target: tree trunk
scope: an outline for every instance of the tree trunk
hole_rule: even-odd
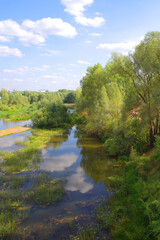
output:
[[[151,149],[152,148],[154,143],[155,138],[154,137],[152,126],[152,125],[150,122],[149,130],[150,144]]]
[[[157,110],[156,123],[156,136],[158,134],[159,128],[159,112]]]

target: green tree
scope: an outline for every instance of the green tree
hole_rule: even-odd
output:
[[[65,107],[62,103],[58,102],[51,102],[46,100],[48,99],[44,99],[39,106],[39,107],[38,111],[34,113],[32,120],[35,127],[42,128],[48,128],[61,127],[71,123],[71,121],[69,116],[67,107]]]
[[[137,93],[141,100],[142,105],[142,109],[149,129],[149,133],[150,145],[152,147],[155,139],[155,135],[160,134],[159,123],[159,104],[155,104],[155,102],[159,103],[160,95],[160,89],[158,92],[157,86],[159,86],[160,68],[160,32],[152,32],[147,34],[146,34],[145,38],[141,42],[135,49],[134,53],[130,54],[129,58],[125,58],[125,64],[121,66],[123,70],[132,80],[132,82]]]

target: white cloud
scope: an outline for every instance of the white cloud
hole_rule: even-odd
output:
[[[61,0],[62,4],[66,6],[65,11],[74,16],[75,17],[75,21],[80,24],[86,26],[95,27],[99,27],[104,24],[105,20],[105,19],[101,17],[89,18],[85,17],[84,15],[85,7],[90,5],[95,1],[93,0]]]
[[[7,46],[0,45],[0,56],[11,56],[22,57],[23,56],[20,50],[16,48],[10,48]]]
[[[76,22],[85,26],[92,27],[99,27],[104,24],[105,21],[104,18],[100,17],[90,18],[88,18],[84,16],[76,16],[75,21],[76,19]]]
[[[82,60],[78,60],[79,65],[80,64],[89,65],[90,63],[86,61]]]
[[[45,18],[35,21],[27,20],[23,21],[21,25],[19,24],[15,21],[9,19],[9,20],[0,21],[0,37],[1,41],[9,41],[10,38],[17,37],[20,41],[26,45],[35,44],[44,44],[46,40],[46,38],[50,35],[57,35],[59,36],[71,38],[77,35],[76,29],[70,24],[66,22],[59,18]]]
[[[16,69],[4,69],[3,71],[4,73],[13,74],[23,75],[27,72],[29,71],[29,67],[27,66],[22,66],[24,67],[20,67]]]
[[[43,77],[43,78],[48,79],[57,79],[59,77],[55,75],[46,75],[44,76]]]
[[[17,82],[23,82],[24,80],[17,78],[12,79]]]
[[[73,67],[77,67],[77,64],[76,64],[70,63],[72,64],[68,64]]]
[[[47,70],[49,67],[49,65],[43,65],[40,67],[34,67],[29,70],[32,71],[38,71],[42,72]]]
[[[9,81],[9,79],[7,78],[3,78],[2,81]]]
[[[36,21],[26,20],[22,23],[22,27],[23,27],[32,31],[33,32],[45,37],[49,35],[57,35],[59,36],[71,38],[77,35],[76,29],[70,24],[66,22],[59,18],[53,18],[47,17],[49,18],[45,18]]]
[[[39,55],[44,56],[54,56],[59,55],[59,51],[55,50],[46,49],[46,52]]]
[[[43,65],[40,67],[30,67],[26,66],[20,67],[16,69],[4,69],[3,72],[6,73],[11,74],[24,75],[28,73],[29,72],[31,73],[32,71],[32,73],[36,71],[42,72],[47,70],[49,67],[48,65]]]
[[[97,46],[97,49],[101,49],[109,51],[117,51],[122,53],[126,55],[127,53],[128,55],[128,51],[130,51],[134,49],[136,45],[138,45],[140,41],[124,41],[126,42],[116,43],[102,43]],[[142,39],[141,37],[140,40]]]
[[[5,36],[0,36],[0,42],[10,42],[11,39],[9,37]]]
[[[93,43],[92,42],[91,40],[88,40],[84,43],[89,44]]]
[[[93,0],[61,0],[62,4],[64,4],[66,6],[65,11],[71,14],[72,15],[77,16],[82,14],[85,10],[85,6],[90,5],[95,1]]]
[[[45,41],[45,39],[41,36],[25,30],[24,28],[15,21],[9,19],[9,20],[0,21],[0,34],[4,36],[10,37],[18,37],[20,41],[26,44],[37,44],[44,43]]]
[[[103,35],[99,33],[98,33],[91,33],[89,34],[90,36],[99,37]]]

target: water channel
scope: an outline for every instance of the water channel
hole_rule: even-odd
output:
[[[46,148],[41,149],[41,160],[39,164],[39,169],[44,170],[49,172],[53,178],[63,178],[66,192],[64,199],[57,204],[44,208],[35,206],[31,207],[29,217],[22,225],[22,227],[27,229],[32,232],[33,239],[42,240],[48,239],[49,240],[53,240],[69,239],[69,236],[73,234],[81,228],[90,225],[95,224],[95,212],[96,208],[104,199],[108,198],[111,192],[107,191],[107,187],[105,183],[105,179],[106,175],[105,170],[107,167],[107,158],[102,145],[97,139],[83,135],[74,125],[64,136],[58,136],[51,139]],[[16,145],[16,140],[26,140],[28,136],[32,134],[31,130],[22,133],[6,136],[0,138],[0,150],[15,150],[21,147]],[[3,129],[10,127],[15,126],[13,123],[3,124],[4,121],[0,120],[0,128]],[[30,122],[23,121],[15,124],[23,126],[30,124]],[[73,228],[69,229],[68,222],[72,220]],[[103,239],[108,239],[107,237]]]

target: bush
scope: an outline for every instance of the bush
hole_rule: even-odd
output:
[[[62,127],[67,125],[71,123],[71,120],[69,115],[67,111],[67,107],[60,103],[51,103],[44,101],[46,102],[41,103],[37,112],[34,114],[32,119],[33,123],[34,126],[40,128],[47,128]]]

